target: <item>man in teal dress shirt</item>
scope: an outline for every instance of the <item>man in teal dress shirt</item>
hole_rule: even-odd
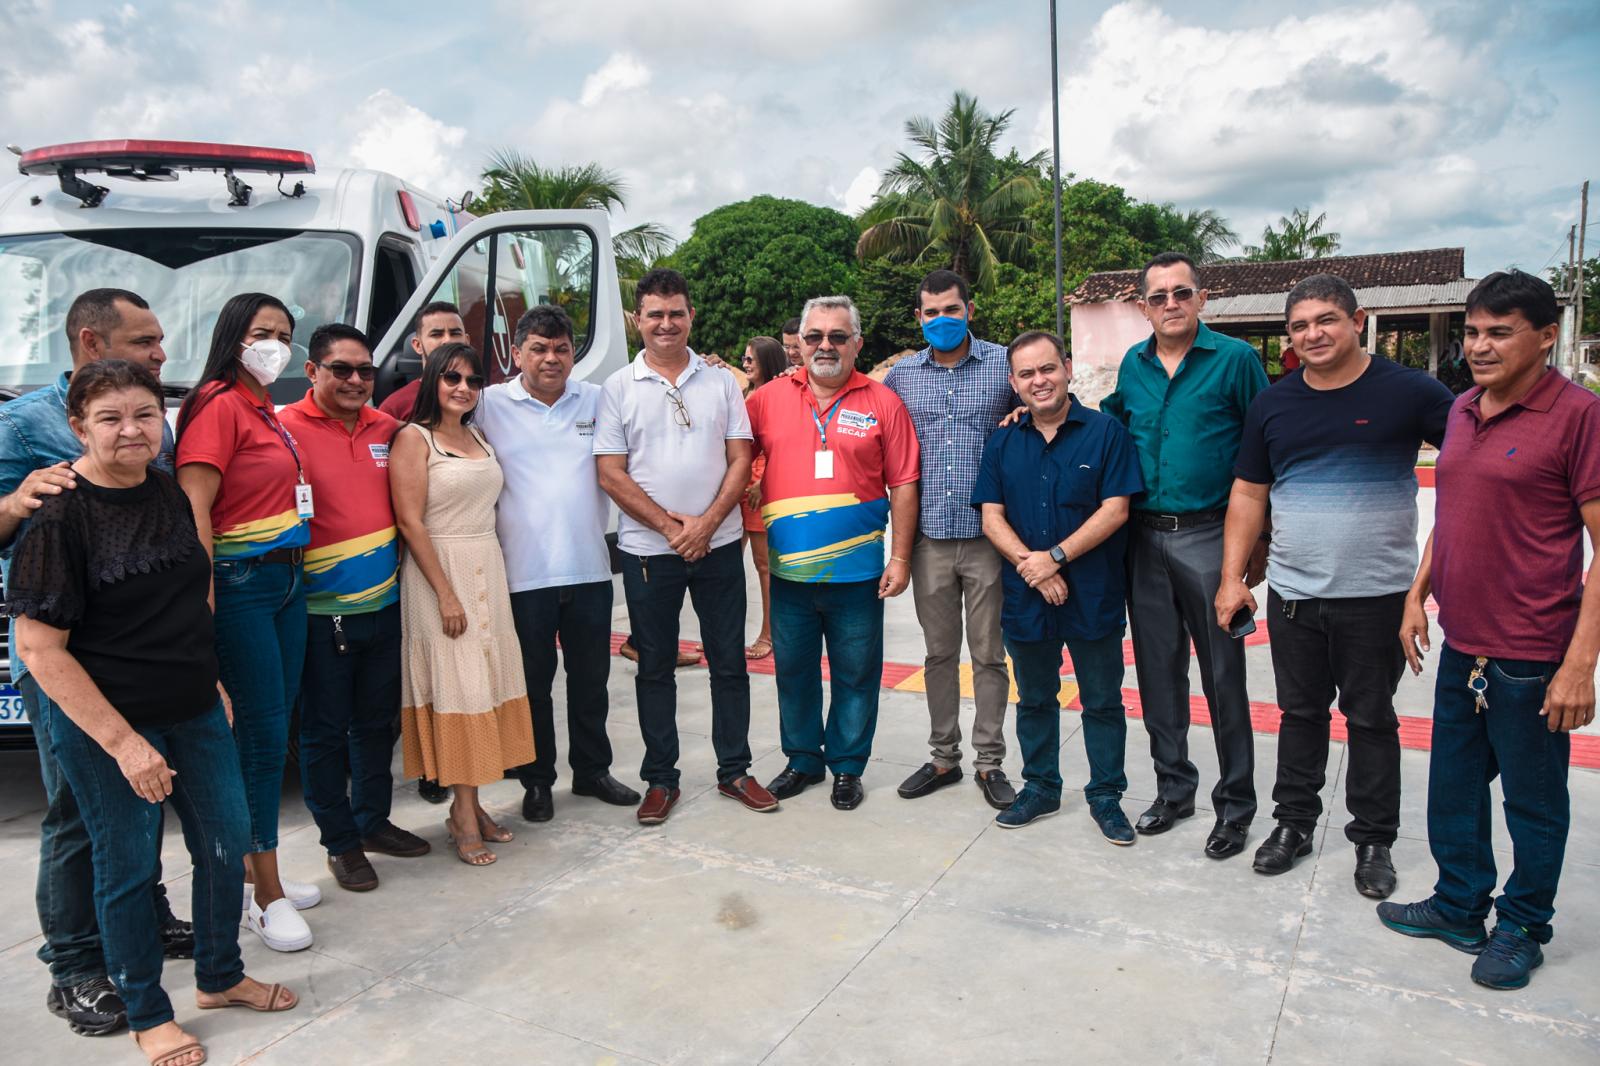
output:
[[[1206,297],[1196,266],[1186,255],[1170,252],[1155,256],[1140,273],[1140,308],[1151,323],[1154,335],[1129,349],[1120,367],[1116,387],[1100,407],[1130,430],[1139,454],[1145,491],[1132,499],[1129,612],[1140,697],[1158,779],[1158,798],[1136,823],[1139,833],[1162,833],[1193,813],[1199,775],[1188,754],[1187,731],[1190,718],[1189,645],[1194,644],[1218,752],[1221,773],[1211,795],[1217,820],[1204,848],[1207,855],[1221,860],[1241,852],[1256,805],[1253,778],[1253,742],[1246,684],[1243,642],[1216,626],[1211,606],[1221,579],[1223,519],[1246,411],[1268,381],[1256,350],[1242,341],[1213,332],[1199,320]],[[1257,585],[1264,573],[1265,542],[1251,558],[1246,582]]]

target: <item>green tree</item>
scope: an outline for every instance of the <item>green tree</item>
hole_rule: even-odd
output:
[[[1012,110],[990,115],[971,95],[957,91],[949,108],[937,123],[924,116],[908,120],[904,130],[918,153],[915,157],[902,152],[883,177],[875,202],[862,213],[857,253],[861,260],[885,257],[930,268],[946,266],[967,278],[978,289],[993,286],[999,263],[1028,264],[1033,258],[1033,225],[1025,210],[1045,195],[1039,172],[1047,156],[1042,152],[1024,160],[996,155],[999,140],[1011,123]]]
[[[1280,217],[1276,227],[1269,225],[1264,229],[1261,244],[1245,246],[1243,250],[1247,259],[1267,261],[1294,260],[1321,258],[1335,254],[1340,248],[1340,233],[1325,230],[1327,218],[1325,211],[1311,219],[1308,208],[1294,207],[1290,215]]]
[[[798,314],[809,297],[851,292],[856,227],[849,217],[837,211],[793,200],[761,196],[715,209],[695,222],[692,233],[670,258],[670,263],[688,278],[696,309],[695,348],[737,359],[749,337],[763,334],[776,336],[784,320]]]

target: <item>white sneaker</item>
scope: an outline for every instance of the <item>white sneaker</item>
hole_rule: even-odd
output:
[[[280,883],[286,896],[297,910],[306,910],[316,906],[322,901],[322,894],[318,885],[300,882],[280,877]],[[253,884],[245,881],[242,908],[246,910],[253,904]]]
[[[281,898],[268,905],[264,911],[252,901],[247,914],[247,927],[258,935],[266,946],[275,951],[290,952],[302,950],[311,946],[313,939],[311,930],[294,906],[287,898]]]

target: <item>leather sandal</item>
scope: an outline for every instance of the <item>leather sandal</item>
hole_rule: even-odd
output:
[[[203,1044],[192,1040],[148,1061],[151,1066],[176,1066],[184,1061],[186,1057],[197,1050],[201,1058],[187,1062],[184,1066],[199,1066],[207,1061],[208,1056]],[[145,1051],[139,1041],[137,1032],[129,1032],[141,1052]]]
[[[497,823],[485,812],[480,809],[477,813],[477,822],[481,835],[481,839],[497,843],[505,843],[514,840],[514,834]]]
[[[277,1012],[289,1010],[298,1005],[298,999],[292,991],[279,982],[268,986],[268,995],[265,1006],[241,996],[230,996],[226,993],[197,993],[196,998],[197,1007],[201,1009],[220,1009],[236,1007],[242,1007],[259,1012]],[[208,1001],[201,999],[205,996],[219,997]]]
[[[447,819],[445,823],[448,844],[454,849],[459,860],[464,863],[476,867],[487,866],[497,861],[497,857],[491,850],[484,846],[482,836],[476,833],[457,835],[451,822]]]

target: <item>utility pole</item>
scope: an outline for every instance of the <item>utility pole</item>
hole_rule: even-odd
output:
[[[1050,0],[1050,38],[1052,79],[1053,181],[1054,213],[1055,277],[1055,330],[1058,337],[1064,337],[1064,302],[1062,248],[1062,222],[1060,160],[1060,114],[1056,1]]]
[[[1589,181],[1585,180],[1582,187],[1580,217],[1577,229],[1577,246],[1575,270],[1575,295],[1574,299],[1575,315],[1574,361],[1572,380],[1580,382],[1580,368],[1583,361],[1581,340],[1583,335],[1584,293],[1584,262],[1589,186]]]

